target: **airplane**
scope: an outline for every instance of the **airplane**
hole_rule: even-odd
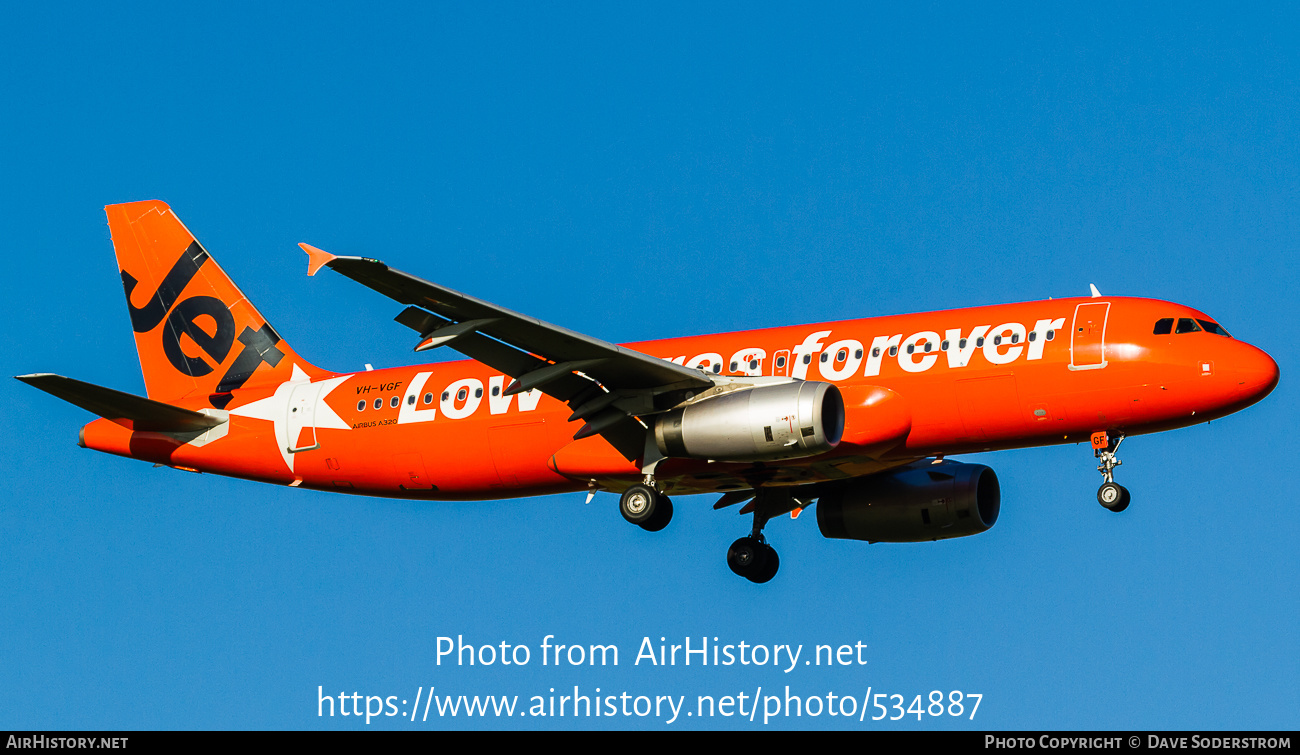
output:
[[[780,558],[763,533],[769,520],[813,506],[822,536],[871,542],[921,542],[980,534],[996,524],[1002,502],[998,478],[990,467],[947,458],[964,453],[1089,441],[1103,478],[1096,500],[1113,513],[1129,507],[1130,492],[1114,480],[1124,438],[1209,422],[1259,402],[1278,384],[1279,366],[1265,351],[1230,336],[1211,316],[1183,305],[1148,298],[1088,296],[790,326],[617,345],[515,312],[389,267],[376,259],[334,255],[304,243],[310,276],[327,267],[406,306],[394,319],[415,332],[417,353],[446,346],[470,359],[347,373],[328,372],[304,360],[261,315],[169,208],[159,200],[106,206],[148,398],[52,374],[21,375],[16,378],[100,416],[80,429],[79,446],[167,466],[319,491],[435,501],[472,501],[580,491],[617,493],[622,518],[648,532],[661,531],[673,517],[672,495],[718,494],[715,510],[742,504],[753,525],[726,552],[731,571],[760,584],[776,576]]]

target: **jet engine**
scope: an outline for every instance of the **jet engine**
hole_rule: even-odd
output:
[[[820,532],[827,538],[864,540],[870,542],[921,542],[979,534],[991,528],[998,518],[1000,507],[1000,487],[995,473],[987,466],[946,461],[938,464],[923,460],[892,471],[844,483],[823,493],[815,506]]]
[[[771,385],[762,385],[703,399],[660,415],[654,425],[656,443],[660,452],[668,457],[706,459],[722,461],[764,461],[808,457],[832,450],[839,442],[844,429],[845,409],[839,389],[827,382],[796,381]]]

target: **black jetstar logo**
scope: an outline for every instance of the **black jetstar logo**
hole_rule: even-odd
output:
[[[134,332],[147,334],[165,322],[161,335],[163,351],[171,365],[180,373],[193,377],[207,376],[228,357],[235,340],[235,323],[229,308],[219,299],[209,296],[193,296],[177,303],[181,293],[210,257],[197,242],[192,242],[171,268],[145,306],[137,308],[131,302],[131,296],[139,281],[123,269],[121,273]],[[210,402],[221,409],[230,401],[229,392],[244,385],[260,364],[278,365],[285,354],[275,346],[281,339],[268,323],[256,330],[247,325],[237,339],[244,346],[220,380]],[[185,334],[215,364],[210,364],[200,357],[187,355],[182,349],[179,338]],[[210,333],[194,321],[204,314],[216,323],[215,332]]]

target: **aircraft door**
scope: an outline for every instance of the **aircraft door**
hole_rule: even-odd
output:
[[[417,452],[408,452],[395,455],[393,459],[393,466],[401,490],[429,490],[435,487],[431,482],[421,453]]]
[[[1106,367],[1105,352],[1105,331],[1110,303],[1105,302],[1079,304],[1076,308],[1071,333],[1071,370],[1099,369]]]
[[[294,386],[289,399],[288,416],[287,451],[294,453],[320,448],[316,435],[315,411],[321,385],[311,383],[302,383]]]
[[[955,383],[959,414],[968,437],[980,440],[995,438],[1010,437],[1021,431],[1023,422],[1016,379],[1014,375],[996,375],[986,377],[961,379]]]

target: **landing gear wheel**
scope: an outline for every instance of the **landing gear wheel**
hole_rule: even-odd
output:
[[[774,577],[779,567],[779,557],[772,547],[758,537],[746,536],[735,541],[728,550],[727,557],[728,565],[735,574],[758,584],[766,583]]]
[[[658,495],[654,511],[648,520],[638,526],[649,532],[657,532],[665,528],[671,520],[673,515],[673,506],[669,497],[664,495]]]
[[[1104,507],[1113,512],[1118,513],[1123,511],[1129,506],[1130,500],[1129,490],[1114,482],[1106,482],[1099,489],[1097,495],[1098,502]]]
[[[747,579],[753,579],[752,575],[757,573],[765,566],[769,549],[764,542],[753,536],[746,536],[736,540],[729,548],[727,554],[727,562],[730,569],[736,574]]]
[[[1120,486],[1120,489],[1122,493],[1119,503],[1111,507],[1110,510],[1115,513],[1119,513],[1122,512],[1128,508],[1130,503],[1130,493],[1127,488]]]
[[[764,544],[764,548],[767,550],[765,563],[756,575],[750,577],[750,581],[759,584],[765,583],[771,580],[776,574],[779,568],[779,558],[777,552],[769,545]]]
[[[642,527],[654,517],[658,502],[661,497],[653,488],[640,484],[629,487],[623,494],[620,500],[620,513],[628,522]]]

